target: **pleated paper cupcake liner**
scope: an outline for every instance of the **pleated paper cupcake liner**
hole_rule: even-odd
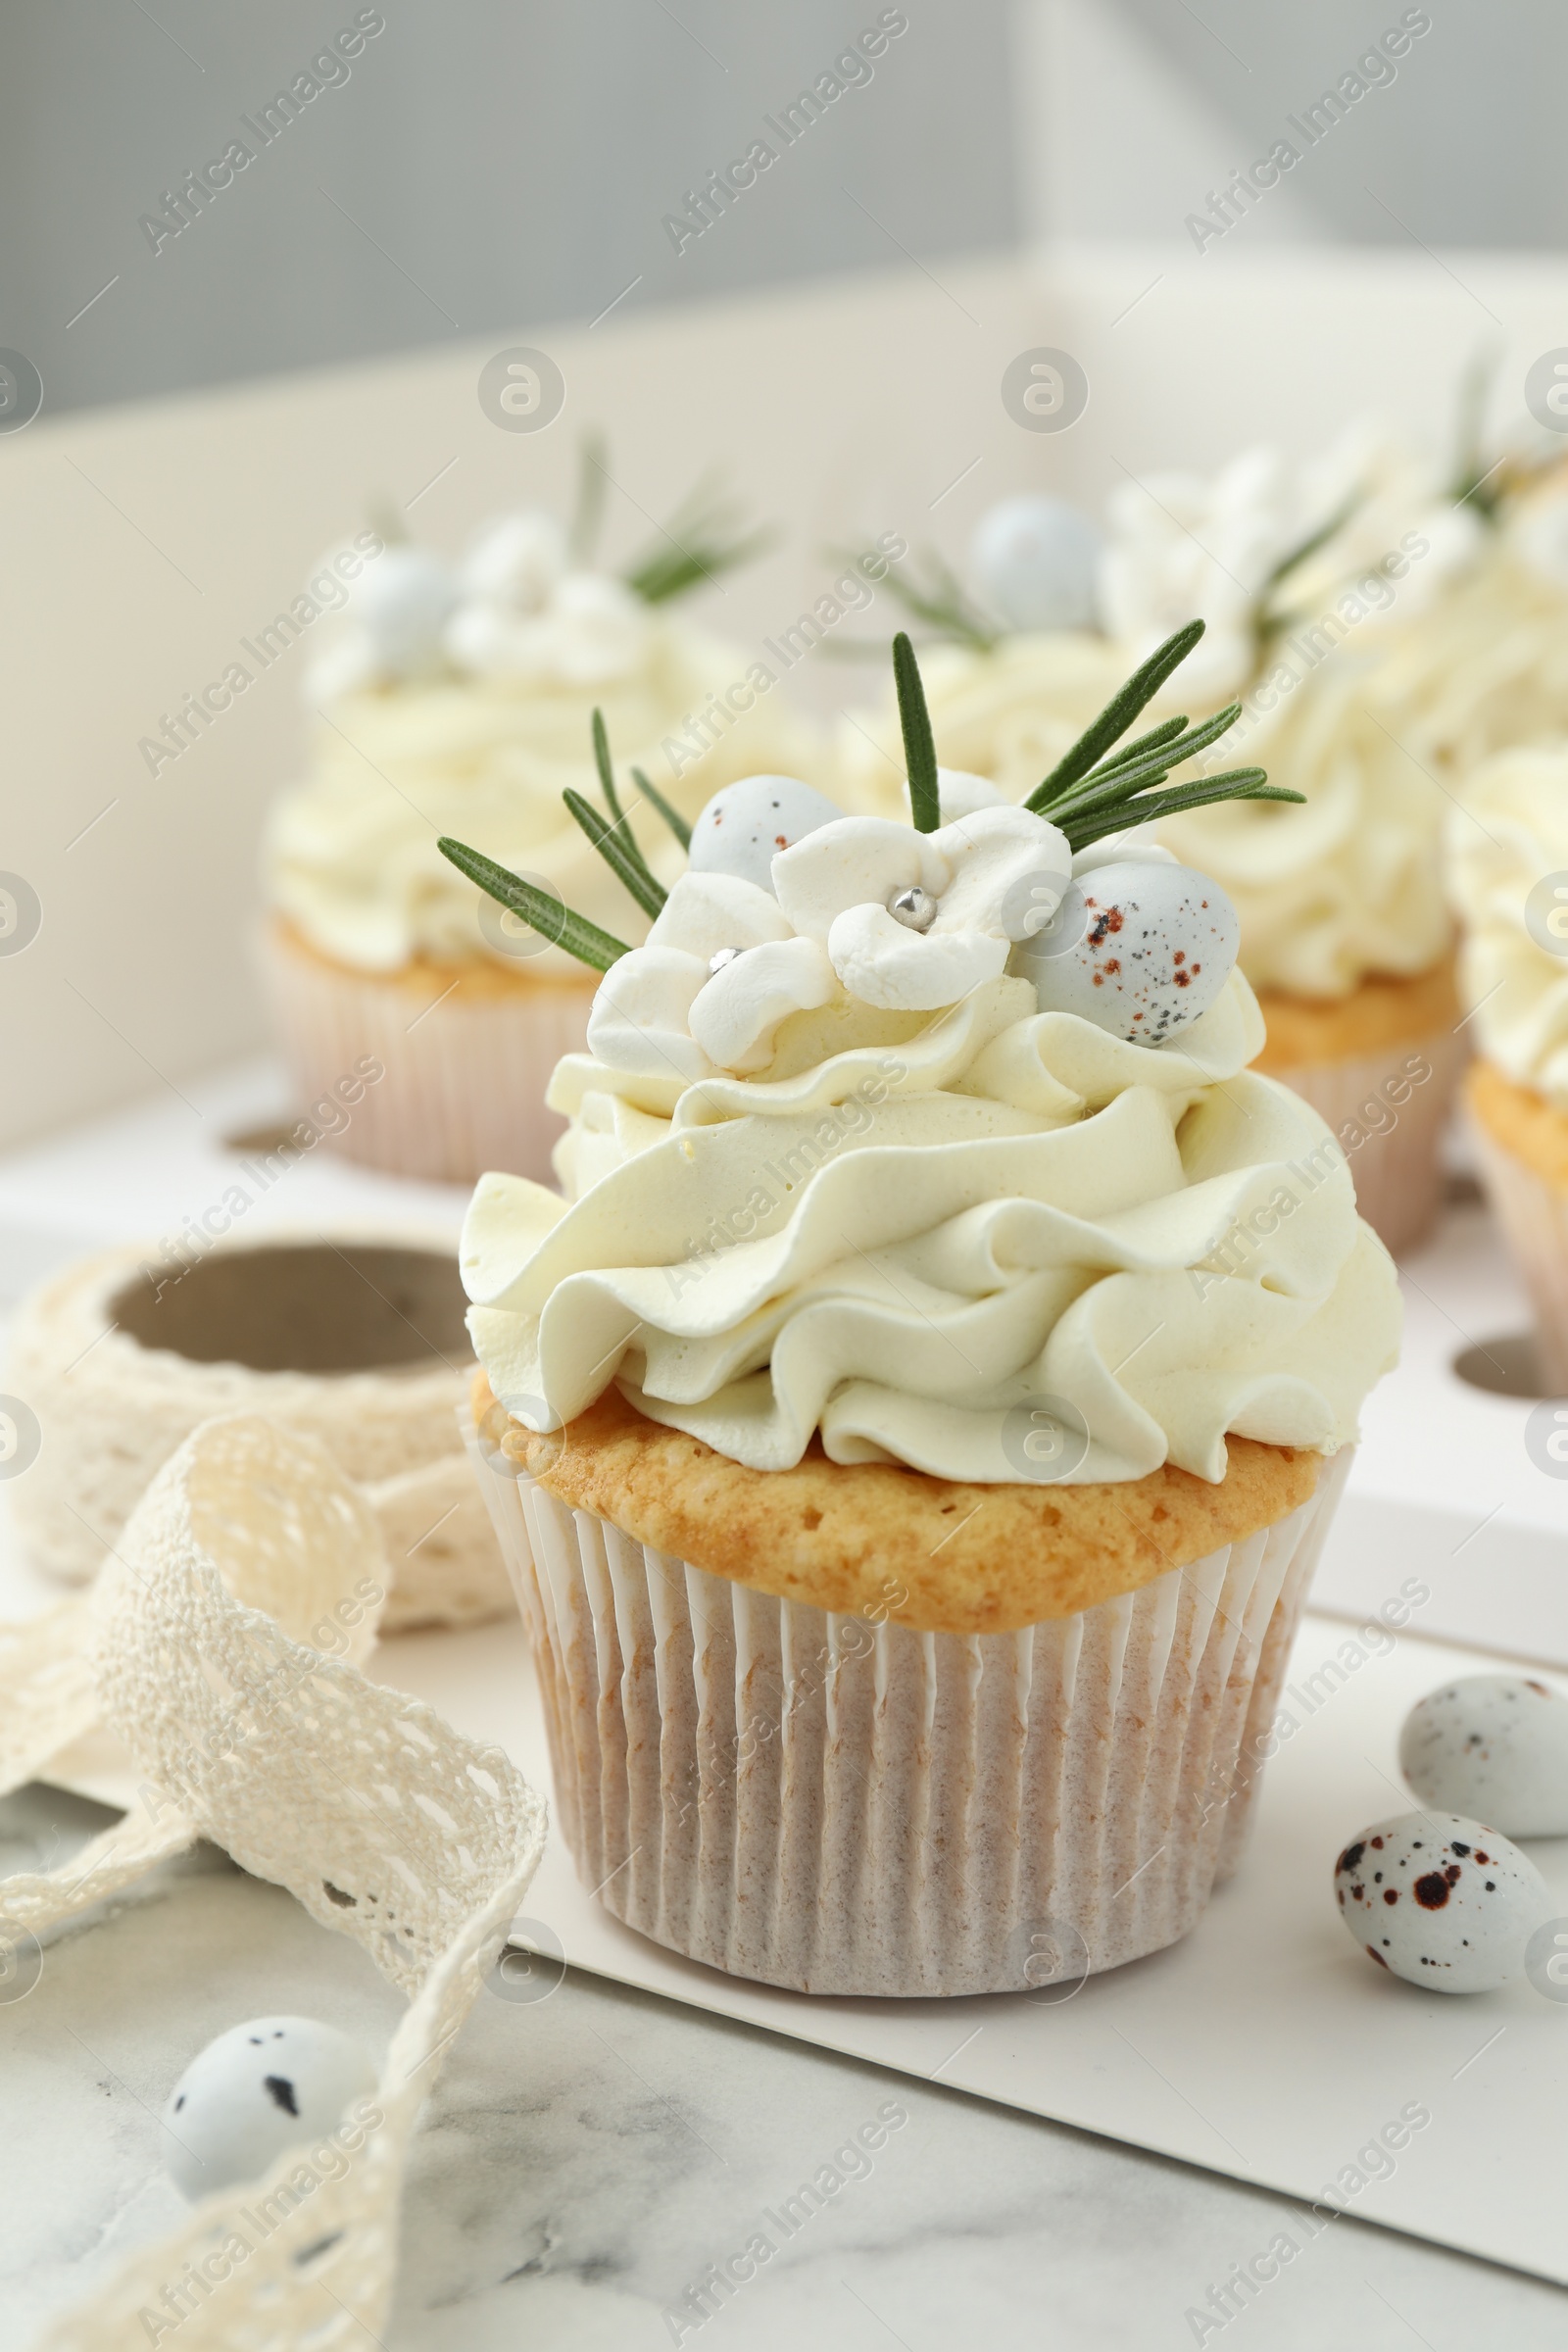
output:
[[[1536,1320],[1538,1367],[1548,1395],[1568,1397],[1568,1195],[1547,1181],[1491,1134],[1479,1119],[1470,1122],[1486,1191],[1527,1291]]]
[[[1347,1149],[1359,1213],[1396,1256],[1417,1246],[1431,1232],[1441,1204],[1444,1180],[1442,1142],[1469,1053],[1463,1038],[1446,1029],[1439,1034],[1382,1049],[1377,1054],[1335,1062],[1281,1067],[1272,1074],[1315,1108]],[[1408,1081],[1407,1065],[1418,1056],[1430,1066],[1431,1076],[1417,1084]],[[1408,1084],[1407,1099],[1396,1102],[1390,1087]]]
[[[475,982],[434,969],[400,975],[362,974],[325,962],[273,925],[265,936],[263,954],[268,986],[292,1076],[306,1106],[337,1089],[367,1055],[380,1064],[385,1075],[367,1087],[344,1127],[326,1140],[348,1156],[388,1172],[437,1181],[470,1183],[487,1170],[500,1169],[553,1184],[551,1152],[566,1122],[544,1106],[545,1088],[561,1055],[583,1050],[593,987],[566,981],[499,988],[484,974]]]
[[[559,1820],[582,1880],[616,1917],[662,1945],[735,1975],[816,1993],[920,1997],[1044,1987],[1123,1964],[1186,1935],[1239,1858],[1296,1623],[1349,1457],[1325,1462],[1314,1495],[1286,1520],[1079,1614],[994,1636],[922,1633],[789,1603],[653,1550],[588,1511],[571,1509],[469,1433],[470,1445],[528,1633],[547,1717]]]

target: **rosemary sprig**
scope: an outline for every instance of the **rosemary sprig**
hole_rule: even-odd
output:
[[[568,537],[568,551],[572,564],[586,567],[597,545],[603,518],[608,471],[608,444],[604,434],[595,428],[583,434],[579,447],[578,481]]]
[[[1264,769],[1246,768],[1114,805],[1067,822],[1061,828],[1075,853],[1102,838],[1133,826],[1156,821],[1186,809],[1223,801],[1269,801],[1300,804],[1305,797],[1297,791],[1266,784]]]
[[[596,768],[607,804],[616,824],[624,824],[625,820],[618,799],[608,743],[608,735],[602,709],[596,705],[591,715],[591,740]]]
[[[603,971],[630,952],[627,944],[606,932],[569,908],[549,893],[519,879],[495,860],[454,839],[442,836],[436,845],[443,856],[492,899],[523,920],[551,945],[560,947],[590,967]]]
[[[713,581],[720,573],[746,562],[772,543],[771,529],[740,530],[740,512],[711,476],[699,481],[647,549],[620,574],[626,585],[647,604],[659,604],[680,594],[701,580]]]
[[[1241,714],[1242,704],[1232,704],[1187,733],[1190,723],[1184,716],[1158,748],[1141,755],[1131,753],[1115,760],[1102,763],[1085,779],[1052,804],[1051,821],[1061,824],[1065,815],[1096,805],[1109,796],[1118,799],[1163,782],[1173,767],[1183,763],[1225,734]]]
[[[1204,634],[1204,621],[1196,618],[1165,641],[1140,667],[1023,804],[1038,813],[1047,813],[1053,802],[1091,771]]]
[[[1331,514],[1285,553],[1268,573],[1259,596],[1259,608],[1264,609],[1270,593],[1338,534],[1362,502],[1365,492],[1357,487]],[[1269,618],[1266,613],[1262,626],[1267,630]]]
[[[591,719],[591,735],[596,767],[605,798],[614,822],[613,829],[619,848],[639,870],[649,891],[659,892],[661,904],[667,894],[654,873],[632,831],[628,813],[622,809],[615,784],[602,710],[595,706]]]
[[[1061,829],[1074,853],[1112,833],[1213,802],[1242,799],[1301,802],[1301,793],[1268,785],[1264,769],[1249,767],[1189,781],[1160,792],[1171,771],[1222,737],[1241,715],[1241,703],[1232,703],[1194,728],[1184,715],[1161,723],[1112,758],[1102,758],[1203,634],[1204,623],[1198,619],[1177,632],[1146,662],[1024,804]]]
[[[689,850],[693,829],[657,789],[643,770],[633,765],[630,773],[642,796],[648,800],[668,826],[682,850]]]
[[[1484,433],[1486,407],[1500,356],[1496,343],[1482,342],[1461,373],[1456,402],[1455,453],[1449,494],[1455,506],[1469,504],[1489,522],[1494,520],[1506,494],[1504,483],[1495,479],[1500,467],[1486,463]]]
[[[629,893],[652,918],[659,916],[669,895],[642,860],[640,854],[627,849],[618,828],[606,822],[581,795],[568,787],[562,797],[570,814]]]
[[[893,661],[913,827],[924,834],[937,830],[941,823],[938,767],[932,729],[916,658],[908,635],[901,630],[893,639]]]
[[[1124,747],[1113,759],[1102,763],[1104,772],[1142,758],[1149,752],[1180,735],[1190,722],[1185,714],[1170,718]]]
[[[991,651],[1004,634],[967,597],[945,559],[933,551],[924,556],[931,574],[929,584],[923,584],[905,564],[896,571],[890,564],[880,583],[908,613],[939,637],[955,640],[979,652]],[[831,559],[853,566],[860,561],[858,555],[844,550],[829,550]]]

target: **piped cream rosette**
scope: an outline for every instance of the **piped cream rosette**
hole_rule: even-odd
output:
[[[1210,1482],[1224,1478],[1227,1433],[1331,1453],[1353,1440],[1361,1398],[1396,1353],[1399,1306],[1391,1260],[1359,1219],[1343,1152],[1308,1104],[1248,1067],[1264,1035],[1255,1000],[1234,961],[1234,915],[1203,876],[1106,845],[1072,858],[1058,829],[974,779],[943,774],[940,829],[847,817],[799,828],[760,882],[710,868],[677,882],[645,946],[614,962],[597,996],[586,1052],[559,1065],[549,1100],[573,1122],[558,1155],[567,1200],[514,1176],[486,1175],[472,1200],[461,1250],[471,1332],[499,1401],[531,1429],[564,1426],[615,1379],[638,1410],[758,1469],[795,1465],[816,1432],[834,1462],[897,1461],[939,1477],[1001,1483],[1028,1474],[1011,1435],[1042,1399],[1076,1416],[1087,1438],[1075,1481],[1135,1481],[1167,1460]],[[1041,941],[1027,908],[1050,873],[1087,908],[1084,938]]]

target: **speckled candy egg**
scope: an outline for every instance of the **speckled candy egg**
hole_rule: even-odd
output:
[[[217,2189],[258,2179],[287,2147],[323,2138],[338,2127],[350,2102],[374,2090],[377,2074],[368,2057],[351,2037],[331,2026],[298,2016],[273,2016],[239,2025],[212,2040],[184,2071],[166,2104],[162,2118],[165,2165],[182,2194],[193,2202]]]
[[[746,778],[724,787],[710,800],[693,825],[689,856],[690,871],[734,875],[772,893],[771,860],[778,853],[843,815],[843,809],[802,780],[783,776],[764,775]]]
[[[1400,1769],[1421,1802],[1484,1817],[1515,1838],[1568,1836],[1568,1701],[1540,1681],[1503,1675],[1476,1675],[1444,1685],[1427,1694],[1411,1711],[1400,1734]]]
[[[1410,1983],[1438,1991],[1463,1993],[1495,1989],[1520,1972],[1531,1934],[1551,1914],[1551,1897],[1536,1865],[1495,1830],[1451,1812],[1415,1812],[1375,1824],[1347,1846],[1336,1863],[1335,1886],[1342,1917],[1349,1933],[1373,1960]]]
[[[1156,1048],[1210,1007],[1222,990],[1236,960],[1240,932],[1234,906],[1219,886],[1192,868],[1161,860],[1130,858],[1094,867],[1073,884],[1050,937],[1016,948],[1008,969],[1034,982],[1041,1009],[1075,1013],[1127,1042]]]
[[[1093,626],[1097,605],[1096,586],[1102,535],[1091,518],[1067,501],[1040,495],[1021,495],[999,502],[982,516],[971,548],[971,571],[979,594],[1010,630],[1027,631]]]

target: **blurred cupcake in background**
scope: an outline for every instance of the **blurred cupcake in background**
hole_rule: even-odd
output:
[[[1465,776],[1496,750],[1549,739],[1568,730],[1568,465],[1558,443],[1548,449],[1517,447],[1487,465],[1485,451],[1463,455],[1454,477],[1446,529],[1462,514],[1465,557],[1443,567],[1440,593],[1399,603],[1397,624],[1388,630],[1375,686],[1375,706],[1395,733],[1444,775]]]
[[[1441,1193],[1440,1142],[1463,1059],[1439,846],[1445,798],[1423,735],[1413,752],[1376,707],[1374,684],[1402,612],[1439,603],[1476,561],[1486,530],[1417,465],[1360,434],[1311,469],[1292,469],[1270,450],[1247,451],[1210,478],[1176,473],[1123,484],[1110,500],[1104,535],[1059,499],[1011,499],[981,519],[965,588],[944,569],[919,603],[948,642],[924,656],[940,757],[1023,797],[1043,779],[1133,662],[1146,658],[1183,614],[1200,613],[1208,628],[1193,659],[1151,706],[1152,718],[1242,709],[1226,741],[1174,774],[1178,784],[1245,757],[1304,795],[1301,807],[1227,802],[1167,817],[1157,838],[1223,887],[1242,920],[1241,965],[1258,993],[1270,1033],[1259,1065],[1313,1102],[1352,1156],[1360,1210],[1393,1250],[1409,1248],[1429,1226]],[[889,752],[891,710],[845,740],[844,763],[863,790],[872,770],[865,733]]]
[[[274,802],[265,834],[266,973],[295,1085],[311,1100],[368,1055],[384,1069],[338,1143],[352,1156],[395,1173],[461,1182],[494,1166],[548,1179],[551,1149],[564,1124],[541,1102],[554,1063],[583,1044],[592,990],[573,958],[502,913],[438,854],[437,838],[454,833],[624,937],[641,939],[649,913],[593,850],[593,830],[615,820],[603,799],[590,726],[597,708],[628,764],[626,799],[665,796],[679,822],[726,781],[758,771],[801,767],[810,750],[763,665],[675,615],[674,600],[749,556],[760,544],[710,492],[698,491],[644,557],[616,575],[589,564],[596,517],[588,495],[570,531],[545,511],[517,511],[488,526],[457,566],[384,529],[356,541],[362,559],[343,612],[324,624],[306,691],[313,710],[306,774]],[[574,817],[562,796],[570,789],[587,804]],[[584,484],[604,474],[590,448]],[[656,822],[667,858],[679,845]]]
[[[1467,1051],[1453,980],[1452,932],[1442,881],[1441,827],[1447,799],[1426,737],[1413,746],[1379,709],[1378,682],[1392,634],[1418,628],[1474,562],[1481,529],[1414,461],[1359,432],[1296,480],[1263,452],[1239,461],[1215,481],[1204,506],[1194,483],[1127,484],[1114,503],[1120,529],[1105,567],[1107,613],[1140,643],[1190,574],[1225,616],[1226,635],[1211,663],[1210,691],[1240,700],[1243,715],[1227,740],[1303,795],[1302,805],[1264,809],[1239,804],[1193,809],[1166,820],[1158,836],[1176,855],[1213,874],[1235,902],[1242,926],[1242,965],[1258,994],[1268,1035],[1256,1065],[1310,1101],[1339,1138],[1352,1163],[1360,1211],[1395,1252],[1414,1248],[1432,1227],[1442,1197],[1442,1145]],[[1212,574],[1192,555],[1193,532],[1212,554]]]
[[[1446,823],[1447,876],[1463,934],[1458,975],[1479,1050],[1464,1090],[1487,1190],[1523,1277],[1537,1318],[1538,1371],[1545,1394],[1568,1396],[1568,742],[1502,753],[1480,767]]]

